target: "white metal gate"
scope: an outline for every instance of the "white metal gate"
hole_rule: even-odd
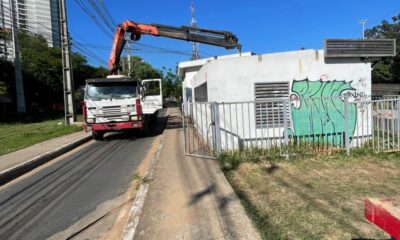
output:
[[[364,148],[371,149],[376,152],[400,150],[400,98],[396,96],[371,100],[370,98],[358,99],[353,96],[347,95],[342,97],[332,97],[300,99],[273,99],[261,101],[222,103],[208,102],[188,103],[182,105],[182,113],[185,138],[185,154],[192,156],[214,158],[221,152],[236,152],[245,149],[258,149],[278,151],[281,156],[288,157],[293,154],[297,154],[301,151],[314,151],[331,153],[335,151],[346,151],[348,155],[353,148]]]

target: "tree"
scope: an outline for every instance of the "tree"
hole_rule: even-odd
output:
[[[177,99],[181,99],[181,81],[179,81],[177,74],[170,69],[163,68],[162,70],[157,69],[148,63],[144,62],[143,59],[137,56],[131,56],[131,77],[140,80],[151,79],[155,79],[162,78],[162,84],[163,96]],[[128,67],[128,62],[126,57],[122,57],[120,62],[121,62],[122,71],[119,73],[123,75],[128,75],[129,68]]]
[[[181,87],[182,88],[181,82],[179,79],[179,78],[176,73],[172,72],[171,68],[170,70],[169,68],[168,71],[166,71],[162,79],[163,91],[163,96],[166,97],[178,99],[181,99],[182,93]],[[165,72],[165,67],[164,70]]]
[[[392,24],[385,20],[378,25],[366,30],[365,35],[369,38],[373,38],[377,39],[382,38],[392,39],[396,39],[397,47],[398,51],[400,48],[400,13],[399,15],[392,17]],[[379,62],[374,68],[372,74],[372,78],[373,82],[393,82],[400,83],[400,56],[398,53],[397,56],[393,58],[393,61],[389,63],[387,62]]]
[[[79,53],[74,52],[71,57],[72,64],[73,68],[74,80],[75,88],[77,89],[85,85],[85,81],[86,79],[95,78],[103,78],[107,76],[109,71],[103,67],[101,66],[96,68],[88,64],[87,60],[84,56]]]
[[[48,47],[48,44],[45,38],[40,35],[23,32],[19,34],[21,54],[21,63],[24,82],[25,96],[27,103],[34,103],[42,109],[51,107],[52,104],[63,101],[62,65],[61,58],[61,49]]]
[[[7,86],[4,82],[0,82],[0,96],[3,96],[7,94]]]
[[[3,60],[0,60],[0,70],[1,68],[0,75],[0,96],[9,95],[10,95],[11,90],[10,87],[12,83],[14,80],[14,69],[12,64],[11,63],[11,62]]]
[[[63,87],[62,72],[61,49],[49,47],[47,41],[41,35],[33,34],[26,32],[20,32],[19,35],[21,55],[21,63],[26,102],[29,110],[32,111],[52,109],[54,103],[63,103]],[[77,89],[84,84],[86,79],[106,76],[108,72],[104,67],[94,67],[89,65],[86,58],[79,53],[73,52],[71,58],[73,68],[75,87]],[[0,95],[5,93],[5,89],[8,89],[8,94],[15,99],[15,93],[14,67],[11,62],[2,60],[0,63],[0,90]]]
[[[137,56],[131,56],[131,69],[132,72],[130,76],[139,80],[150,79],[162,78],[162,72],[154,68],[154,67],[147,63],[141,58]],[[125,57],[121,59],[122,66],[123,70],[122,69],[121,74],[126,75],[128,75],[129,68],[128,67],[127,58]]]

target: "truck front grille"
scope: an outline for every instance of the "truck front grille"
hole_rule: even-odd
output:
[[[102,116],[106,116],[104,117],[111,116],[117,116],[124,115],[127,113],[122,113],[121,111],[121,107],[119,106],[109,106],[107,107],[103,107],[103,114],[100,115]]]

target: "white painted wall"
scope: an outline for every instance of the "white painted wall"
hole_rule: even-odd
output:
[[[190,80],[183,85],[194,88],[207,82],[208,94],[208,102],[228,103],[233,102],[250,102],[255,100],[255,82],[289,82],[291,90],[293,81],[308,79],[312,81],[341,81],[350,82],[356,93],[365,98],[371,95],[371,64],[355,59],[325,59],[323,50],[303,50],[297,51],[230,58],[207,61],[196,74],[190,73]],[[221,139],[223,149],[237,149],[240,143],[245,145],[262,146],[279,145],[284,135],[284,127],[256,128],[255,107],[254,103],[242,103],[240,104],[231,104],[220,106],[220,125],[222,130]],[[371,110],[369,106],[357,110],[356,130],[354,134],[355,139],[371,134]],[[204,133],[209,126],[197,122],[199,133]],[[288,127],[293,126],[292,118]]]
[[[246,53],[226,55],[221,56],[217,56],[210,58],[196,60],[190,61],[180,62],[178,66],[178,75],[181,80],[182,80],[183,102],[185,103],[191,100],[186,98],[186,94],[185,93],[186,89],[192,89],[196,86],[198,86],[198,83],[197,85],[193,85],[193,79],[204,65],[212,61],[221,59],[232,58],[244,57],[254,55],[254,53],[250,52],[246,52]],[[193,92],[192,90],[192,95],[194,99],[194,91]]]
[[[338,59],[330,62],[326,62],[323,54],[323,50],[304,50],[298,51],[268,54],[234,58],[214,60],[206,63],[192,80],[194,86],[198,86],[207,81],[208,87],[208,101],[224,102],[247,101],[254,101],[254,83],[259,82],[278,82],[287,81],[291,83],[295,80],[302,80],[307,78],[312,81],[318,81],[322,77],[328,80],[340,80],[353,81],[352,85],[359,92],[364,92],[369,96],[371,93],[371,65],[354,59]]]

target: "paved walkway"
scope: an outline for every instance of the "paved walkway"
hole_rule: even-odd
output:
[[[26,148],[0,156],[0,172],[2,172],[13,167],[17,166],[30,160],[45,154],[56,149],[64,146],[85,137],[91,134],[83,131],[75,133],[48,140],[44,142],[36,144]]]
[[[259,239],[258,234],[252,225],[235,193],[220,170],[216,161],[204,159],[186,157],[183,152],[183,133],[181,128],[177,128],[177,123],[181,119],[177,108],[171,110],[164,141],[164,146],[156,163],[145,201],[135,233],[134,239],[251,239]],[[175,129],[168,129],[168,127],[176,127]]]

